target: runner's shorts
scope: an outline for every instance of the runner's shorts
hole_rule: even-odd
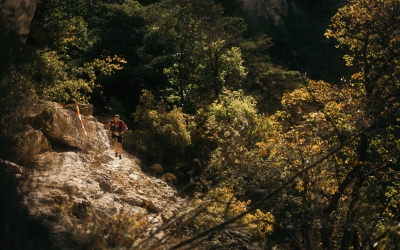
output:
[[[113,132],[112,137],[113,138],[117,138],[118,143],[122,143],[123,141],[123,136],[121,134],[117,135],[116,136]]]

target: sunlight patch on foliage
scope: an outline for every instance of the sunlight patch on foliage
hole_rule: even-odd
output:
[[[219,188],[216,188],[210,191],[204,198],[195,200],[193,204],[197,206],[206,201],[210,202],[206,206],[206,210],[198,215],[193,222],[194,227],[198,230],[201,231],[216,225],[245,211],[250,203],[250,201],[241,201],[236,198],[232,192],[232,189],[227,186]],[[244,228],[250,232],[254,236],[260,239],[266,238],[266,234],[271,234],[273,231],[274,218],[271,213],[264,213],[257,209],[256,212],[248,214],[233,224]]]
[[[118,56],[111,57],[107,57],[104,59],[96,59],[92,62],[86,63],[82,66],[71,67],[63,58],[54,51],[47,49],[37,51],[38,55],[41,60],[40,64],[43,64],[41,68],[37,73],[42,79],[41,84],[43,89],[41,94],[43,99],[52,101],[63,102],[74,101],[87,102],[89,98],[89,95],[95,87],[95,80],[98,75],[110,75],[117,70],[122,70],[122,64],[127,62]]]

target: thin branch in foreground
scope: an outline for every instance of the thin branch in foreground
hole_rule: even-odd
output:
[[[210,200],[207,200],[203,202],[195,207],[177,215],[178,216],[172,219],[164,225],[159,228],[154,232],[148,236],[148,237],[134,245],[131,246],[130,249],[137,249],[147,243],[152,239],[153,239],[155,235],[172,225],[174,223],[175,223],[181,218],[185,216],[207,204],[213,201]],[[203,208],[198,211],[192,216],[197,216],[198,214],[204,210],[204,208]],[[164,237],[156,242],[156,243],[162,241],[166,236]]]
[[[7,170],[11,172],[19,174],[23,174],[24,170],[24,167],[21,166],[15,163],[5,160],[4,160],[0,158],[0,164],[4,164],[6,169]]]

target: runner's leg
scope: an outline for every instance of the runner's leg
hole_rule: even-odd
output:
[[[118,150],[117,138],[113,138],[114,148],[114,150],[117,154]]]
[[[123,138],[121,134],[118,138],[118,146],[120,158],[121,158],[122,152],[122,146]]]

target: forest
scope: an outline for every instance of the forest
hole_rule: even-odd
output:
[[[22,164],[29,162],[17,152],[23,143],[20,134],[24,127],[24,112],[42,100],[64,103],[91,103],[94,107],[94,116],[104,124],[117,112],[130,128],[125,134],[124,149],[148,163],[161,163],[165,171],[177,176],[176,188],[189,200],[189,207],[163,226],[168,232],[161,242],[145,241],[132,248],[133,236],[125,234],[104,237],[103,249],[396,249],[400,249],[400,110],[400,0],[349,0],[345,1],[289,0],[289,12],[278,25],[267,18],[247,12],[240,0],[43,0],[38,2],[28,36],[21,38],[16,32],[0,25],[0,139],[3,143],[0,158]],[[128,226],[137,226],[135,221],[129,220]]]

